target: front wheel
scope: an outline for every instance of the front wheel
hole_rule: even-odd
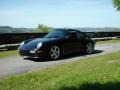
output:
[[[50,49],[50,53],[49,51],[50,55],[50,59],[55,60],[59,58],[60,58],[61,52],[60,47],[55,45],[56,46],[52,46]]]
[[[87,54],[91,54],[93,51],[94,47],[92,43],[87,43],[86,48],[86,52]]]

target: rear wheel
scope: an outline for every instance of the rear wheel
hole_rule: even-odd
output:
[[[86,52],[87,54],[91,54],[92,53],[94,48],[92,43],[87,43],[86,48]]]
[[[55,45],[50,48],[50,53],[49,51],[50,55],[50,59],[55,60],[59,58],[60,58],[61,52],[60,47]]]

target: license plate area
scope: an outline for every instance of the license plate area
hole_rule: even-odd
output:
[[[35,51],[30,51],[30,53],[35,53]]]

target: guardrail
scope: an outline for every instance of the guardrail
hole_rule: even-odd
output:
[[[2,50],[6,50],[4,49],[9,50],[16,50],[20,44],[20,43],[16,44],[10,44],[0,45],[0,49]]]
[[[95,42],[102,41],[111,40],[119,38],[117,37],[103,37],[101,38],[92,38]]]

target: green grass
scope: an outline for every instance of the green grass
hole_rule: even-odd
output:
[[[40,70],[38,70],[17,76],[15,76],[0,80],[0,89],[3,90],[120,90],[120,52],[115,52],[117,53],[113,53],[106,55],[94,57],[90,57],[86,59],[78,61],[72,62],[66,64],[55,66],[53,67]]]
[[[18,51],[17,50],[13,50],[11,51],[0,51],[0,58],[8,57],[13,56],[17,56],[18,55]]]
[[[97,44],[101,44],[112,43],[116,43],[120,42],[120,39],[115,39],[117,40],[112,40],[102,41],[98,41]]]

